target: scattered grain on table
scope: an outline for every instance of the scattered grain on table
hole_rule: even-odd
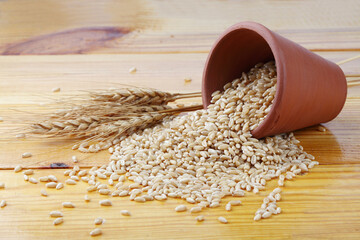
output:
[[[52,92],[56,93],[61,91],[61,88],[60,87],[56,87],[52,89]]]
[[[75,205],[71,202],[63,202],[62,205],[64,208],[75,208]]]
[[[101,229],[97,228],[95,229],[90,232],[90,236],[93,236],[91,237],[101,235],[102,233]]]
[[[22,154],[22,158],[27,158],[32,157],[32,153],[28,152],[26,152]]]
[[[95,225],[99,225],[103,224],[104,220],[105,219],[99,217],[95,219],[94,222]]]
[[[137,68],[136,67],[132,67],[129,69],[129,73],[136,73],[137,72]]]
[[[17,165],[16,167],[15,165],[14,172],[17,173],[19,172],[22,171],[22,166],[21,165]]]
[[[61,217],[57,218],[53,221],[54,226],[55,225],[59,225],[63,223],[64,221],[65,220]]]
[[[52,211],[49,213],[50,217],[56,218],[55,217],[57,218],[58,217],[63,217],[63,213],[60,211]]]
[[[131,215],[130,211],[126,210],[122,210],[120,211],[121,215],[126,216],[131,216]]]
[[[42,196],[47,197],[48,195],[48,194],[45,189],[41,189],[40,193],[41,193]]]
[[[110,200],[106,199],[104,200],[100,200],[99,203],[101,206],[112,206],[112,202]]]

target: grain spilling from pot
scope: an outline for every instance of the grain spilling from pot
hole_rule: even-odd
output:
[[[123,91],[119,90],[107,91],[100,93],[92,93],[92,104],[85,105],[84,109],[71,109],[55,116],[64,122],[55,121],[38,123],[34,126],[38,133],[52,136],[56,127],[56,133],[64,136],[70,133],[83,137],[102,141],[103,145],[96,147],[96,143],[82,142],[75,148],[86,152],[96,152],[103,149],[108,149],[111,155],[109,164],[85,170],[76,165],[64,172],[66,187],[72,188],[76,185],[88,184],[86,189],[89,194],[97,192],[100,196],[99,208],[117,206],[116,200],[105,199],[101,197],[127,197],[138,204],[150,201],[162,201],[172,198],[182,199],[192,206],[178,205],[174,209],[179,215],[188,214],[194,215],[205,212],[206,208],[219,208],[224,197],[242,198],[248,192],[258,193],[266,189],[267,182],[277,178],[278,185],[283,186],[286,181],[306,172],[318,164],[312,155],[305,152],[297,139],[290,133],[259,139],[252,137],[251,131],[260,125],[270,111],[275,96],[277,77],[275,62],[269,62],[264,64],[260,63],[255,66],[247,73],[225,85],[223,91],[213,92],[211,103],[208,108],[191,112],[186,115],[176,116],[178,112],[165,104],[185,96],[193,96],[197,93],[181,95],[166,93],[155,90],[136,89]],[[98,139],[98,124],[108,127],[107,123],[100,123],[101,116],[77,116],[79,111],[85,114],[88,107],[98,108],[103,103],[113,111],[126,108],[132,109],[131,116],[119,112],[116,118],[123,118],[120,126],[112,122],[110,141],[107,133]],[[262,205],[255,213],[254,220],[259,221],[281,213],[281,208],[276,205],[281,199],[281,188],[275,188],[263,201]],[[231,212],[241,208],[242,202],[238,199],[232,199],[225,204],[226,217],[217,216],[218,223],[231,224]],[[64,183],[58,183],[54,175],[39,177],[40,182],[46,182],[46,187],[60,189],[64,188]],[[27,177],[33,173],[23,171],[30,183],[38,183],[37,179]],[[127,120],[132,127],[130,131],[122,131],[123,125]],[[151,124],[146,120],[160,114],[162,117],[156,119],[156,124]],[[63,202],[63,208],[75,208],[74,204],[70,202]],[[100,229],[94,229],[89,235],[94,236],[102,234]],[[136,107],[126,106],[128,102],[142,103]],[[124,216],[131,216],[130,212],[123,209],[120,213]],[[204,215],[195,217],[198,222],[204,221]],[[89,203],[90,197],[85,194],[84,200]],[[95,224],[101,224],[100,219],[96,219]],[[72,120],[66,119],[65,116],[71,116]],[[96,126],[90,127],[96,121]],[[91,146],[97,149],[92,151]]]
[[[88,173],[91,180],[87,182],[94,190],[102,185],[97,180],[110,178],[115,187],[114,194],[107,191],[110,195],[128,196],[139,203],[154,200],[164,200],[168,198],[181,198],[191,204],[196,204],[200,209],[208,207],[219,207],[223,198],[227,196],[240,197],[244,196],[246,191],[256,193],[265,189],[266,182],[276,178],[283,182],[307,171],[317,163],[312,155],[306,153],[292,133],[284,134],[259,140],[252,137],[251,131],[258,126],[270,110],[276,91],[276,67],[274,62],[269,62],[265,64],[258,64],[247,73],[243,73],[241,77],[225,85],[223,92],[218,91],[213,93],[211,103],[206,110],[199,110],[164,122],[151,128],[147,128],[140,132],[135,133],[125,138],[109,150],[112,154],[110,158],[110,163],[99,168],[94,166]],[[129,185],[123,183],[123,174],[133,183]],[[185,211],[178,206],[175,211]],[[270,217],[265,213],[262,218]],[[118,180],[117,185],[113,182]]]

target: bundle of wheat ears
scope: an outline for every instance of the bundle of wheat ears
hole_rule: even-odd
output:
[[[202,109],[203,105],[197,105],[181,107],[172,107],[167,104],[180,99],[188,98],[201,97],[201,92],[189,93],[172,93],[146,88],[123,88],[89,92],[89,96],[84,101],[77,104],[73,104],[67,109],[62,109],[55,112],[48,118],[40,122],[31,125],[30,133],[43,135],[51,138],[60,137],[68,137],[74,139],[78,139],[79,143],[74,145],[73,148],[83,152],[97,152],[108,148],[117,143],[130,134],[154,125],[171,118],[182,112],[192,111]],[[70,103],[65,101],[63,105],[70,105]]]

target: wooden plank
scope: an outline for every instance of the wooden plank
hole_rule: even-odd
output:
[[[200,224],[195,221],[196,214],[184,213],[175,213],[174,208],[179,204],[184,204],[183,200],[172,199],[162,202],[155,201],[143,203],[134,203],[127,198],[110,198],[113,203],[113,207],[99,207],[98,200],[107,198],[96,193],[89,194],[91,202],[85,203],[83,199],[85,192],[86,184],[82,182],[74,186],[66,186],[61,190],[47,189],[49,196],[45,197],[40,196],[40,190],[44,188],[44,182],[36,185],[23,181],[21,173],[16,174],[8,170],[1,170],[1,181],[5,182],[6,188],[1,191],[1,199],[5,199],[9,205],[1,209],[0,232],[7,239],[51,239],[60,237],[66,239],[89,239],[89,233],[95,226],[93,222],[96,217],[106,218],[105,224],[100,226],[103,231],[102,239],[114,239],[120,236],[124,239],[229,239],[261,237],[275,239],[291,238],[296,239],[322,239],[357,238],[359,234],[360,219],[359,215],[360,207],[360,164],[349,166],[330,165],[315,167],[310,173],[287,182],[282,194],[282,199],[278,204],[282,209],[283,213],[258,222],[253,221],[254,213],[260,206],[264,197],[276,186],[274,181],[269,182],[267,190],[258,194],[249,193],[241,199],[243,205],[233,208],[232,212],[225,212],[224,205],[233,198],[225,198],[219,208],[207,209],[202,212],[206,220]],[[64,224],[55,227],[51,224],[53,220],[48,215],[51,210],[61,210],[64,215]],[[37,170],[33,176],[37,177],[55,173],[61,182],[65,180],[61,170]],[[77,206],[73,209],[63,209],[60,204],[64,201],[71,201]],[[120,216],[119,212],[124,209],[130,210],[133,216],[129,217]],[[220,215],[228,218],[229,224],[221,224],[216,220]],[[189,208],[192,204],[185,203]]]
[[[23,131],[24,127],[31,123],[45,112],[47,108],[38,104],[52,102],[62,96],[67,97],[72,94],[78,94],[80,90],[100,89],[127,84],[138,86],[151,87],[173,92],[189,92],[200,91],[202,70],[207,54],[148,54],[144,55],[123,54],[119,55],[85,55],[47,56],[0,56],[0,78],[5,80],[0,82],[0,114],[5,120],[0,124],[1,138],[0,150],[2,153],[0,157],[0,168],[10,168],[20,163],[32,168],[48,167],[53,163],[63,163],[69,166],[73,165],[71,155],[77,155],[80,160],[80,166],[89,166],[106,164],[110,155],[105,151],[98,154],[82,154],[70,149],[74,141],[49,140],[36,138],[21,140],[14,138],[15,134]],[[318,158],[322,164],[359,163],[359,140],[360,108],[360,85],[349,88],[348,99],[343,111],[335,120],[325,124],[329,131],[325,133],[318,132],[315,128],[310,128],[296,132],[306,150]],[[319,52],[323,56],[336,62],[354,56],[357,52]],[[355,73],[358,69],[358,61],[346,63],[342,67],[346,73]],[[21,158],[22,152],[32,152],[34,157],[25,159]],[[129,74],[128,69],[135,65],[138,69],[137,74]],[[61,87],[62,91],[58,93],[50,92],[53,87]],[[190,77],[194,80],[189,84],[184,83],[184,77]],[[200,102],[201,98],[188,101]]]
[[[234,0],[226,1],[168,1],[146,0],[122,1],[80,1],[66,0],[62,1],[50,0],[39,0],[35,2],[22,0],[0,1],[0,7],[2,14],[0,41],[0,52],[5,55],[32,54],[60,54],[109,53],[200,52],[207,52],[219,35],[227,28],[237,22],[248,20],[262,23],[270,28],[310,49],[324,50],[335,49],[360,50],[360,19],[358,13],[360,2],[355,0],[338,1],[334,0],[300,1],[291,1],[284,4],[282,0],[264,1],[238,1]],[[131,32],[124,36],[124,28]]]

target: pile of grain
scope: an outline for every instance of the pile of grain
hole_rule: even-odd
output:
[[[279,185],[283,187],[285,179],[291,179],[302,172],[306,172],[316,164],[313,156],[304,152],[292,133],[280,135],[259,140],[252,137],[251,132],[266,116],[270,109],[275,95],[276,85],[276,67],[274,62],[269,62],[265,64],[258,64],[247,73],[243,73],[241,78],[235,80],[224,87],[224,92],[213,92],[211,104],[206,110],[199,110],[163,123],[125,138],[117,145],[109,149],[111,154],[110,163],[99,168],[94,167],[89,171],[90,177],[87,178],[91,191],[95,190],[108,189],[107,185],[101,184],[98,179],[109,179],[109,185],[115,185],[116,191],[105,191],[113,196],[130,196],[131,200],[142,202],[153,200],[164,200],[168,198],[181,198],[192,204],[197,204],[200,209],[207,207],[218,207],[222,199],[227,196],[243,197],[246,191],[257,192],[264,189],[267,181],[278,177]],[[255,219],[266,218],[281,211],[272,204],[263,204],[261,210],[257,211]],[[125,179],[123,174],[134,183],[130,184],[123,183]],[[268,203],[272,200],[267,197],[263,203]]]
[[[100,167],[93,167],[88,171],[76,165],[71,169],[65,171],[64,175],[70,177],[64,182],[70,187],[81,181],[89,183],[86,191],[114,197],[129,197],[129,199],[141,203],[154,200],[165,200],[169,198],[180,198],[193,205],[189,212],[198,214],[195,219],[199,222],[206,220],[200,212],[207,207],[213,208],[218,207],[225,196],[243,197],[247,191],[256,193],[265,189],[267,181],[277,178],[279,186],[284,186],[284,182],[308,170],[318,164],[312,155],[305,152],[292,133],[284,134],[259,140],[252,137],[251,131],[258,126],[270,110],[274,99],[276,88],[276,67],[274,61],[263,64],[258,64],[247,73],[243,73],[241,77],[225,85],[223,92],[218,91],[212,94],[211,103],[206,110],[200,110],[178,117],[161,118],[162,124],[150,127],[147,121],[141,122],[141,118],[136,118],[136,129],[141,131],[127,136],[122,134],[123,128],[118,129],[114,127],[110,132],[114,137],[108,145],[111,154],[110,163]],[[276,205],[281,198],[281,190],[278,186],[266,197],[254,217],[255,221],[271,217],[272,215],[281,213],[281,208]],[[147,103],[156,99],[151,100],[150,95],[141,90],[137,94],[125,92],[107,92],[95,95],[94,102],[128,102],[136,96]],[[33,184],[44,182],[46,188],[63,189],[64,185],[54,175],[42,176],[38,180],[32,177],[34,170],[25,170],[23,179]],[[59,122],[48,122],[35,125],[38,131],[47,134],[69,132]],[[56,211],[51,211],[50,216],[55,218],[53,225],[60,225],[64,222],[63,213]],[[79,128],[82,123],[74,121],[70,123],[72,127],[71,133],[82,133],[90,128]],[[241,200],[230,200],[225,207],[225,211],[231,211],[233,207],[241,205]],[[101,199],[98,204],[103,207],[113,206],[111,199]],[[176,213],[188,211],[187,205],[180,205],[175,208]],[[100,228],[95,228],[89,235],[94,236],[103,234]],[[76,208],[72,202],[62,202],[63,208]],[[66,115],[74,114],[74,119],[79,117],[75,109],[71,109]],[[62,120],[65,124],[70,121],[66,118],[61,118],[62,115],[56,115],[57,120]],[[219,216],[218,221],[223,224],[229,223],[226,218]],[[130,211],[124,210],[120,213],[125,216],[131,216]],[[95,225],[101,225],[104,219],[95,219]],[[13,170],[18,173],[24,170],[20,165]],[[40,192],[43,197],[47,197],[48,193],[43,188]],[[6,201],[2,199],[0,208],[6,207]],[[87,203],[92,200],[86,194],[84,199]],[[22,157],[31,157],[31,153],[26,153]],[[165,111],[160,114],[167,113],[167,107],[162,106]],[[0,188],[5,188],[4,184],[0,183]],[[110,147],[116,141],[117,145]],[[78,162],[75,156],[73,162]],[[105,130],[105,135],[110,133]]]

